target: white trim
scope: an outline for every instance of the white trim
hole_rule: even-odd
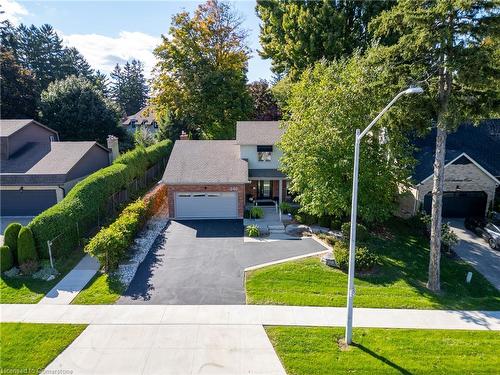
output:
[[[494,176],[485,169],[476,161],[466,153],[464,152],[446,164],[444,168],[452,164],[461,157],[463,156],[467,157],[470,161],[484,173],[494,181],[498,185],[500,185],[500,181]],[[423,184],[428,180],[433,177],[433,173],[419,183],[416,185],[419,186]]]

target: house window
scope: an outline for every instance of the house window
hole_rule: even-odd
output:
[[[155,129],[159,128],[158,127],[158,125],[156,121],[153,121],[152,124]]]
[[[257,146],[257,153],[258,161],[271,161],[272,157],[273,146],[271,145],[259,145],[261,146]]]
[[[130,125],[133,127],[131,128],[135,128],[135,127],[137,120],[130,120]]]

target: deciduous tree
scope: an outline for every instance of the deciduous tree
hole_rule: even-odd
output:
[[[281,119],[281,114],[276,100],[266,80],[254,81],[248,85],[249,92],[252,99],[253,111],[250,117],[252,120],[265,121],[275,121]]]
[[[169,36],[163,36],[163,42],[153,51],[158,60],[153,85],[154,90],[153,101],[160,116],[169,110],[173,123],[184,125],[193,138],[220,139],[230,139],[234,137],[236,120],[246,119],[251,110],[251,103],[246,84],[246,75],[249,50],[245,41],[246,33],[241,26],[241,21],[234,13],[228,4],[210,0],[198,7],[192,16],[185,11],[173,16]]]

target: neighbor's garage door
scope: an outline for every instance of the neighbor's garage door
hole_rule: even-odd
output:
[[[0,212],[1,216],[35,216],[53,205],[57,203],[56,190],[25,190],[22,191],[18,190],[0,190]]]
[[[442,217],[461,217],[476,216],[481,217],[485,215],[487,199],[486,193],[481,191],[477,191],[473,192],[444,192],[443,197],[443,202]],[[427,213],[430,214],[431,210],[432,199],[431,192],[424,197],[424,208]]]
[[[236,192],[208,192],[204,193],[176,193],[176,197],[175,208],[176,218],[237,218],[238,216],[237,203],[238,201]]]

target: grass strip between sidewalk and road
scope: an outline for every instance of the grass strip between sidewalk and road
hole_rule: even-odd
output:
[[[78,294],[70,304],[80,304],[84,305],[95,304],[114,304],[119,298],[125,290],[125,287],[117,278],[104,273],[98,272]]]
[[[344,328],[304,327],[266,327],[266,331],[288,374],[293,375],[314,375],[355,373],[360,374],[421,374],[425,373],[440,374],[490,374],[497,373],[500,366],[500,357],[497,352],[500,345],[500,336],[498,332],[484,331],[435,330],[355,328],[353,332],[353,345],[346,349],[337,343],[344,337]]]
[[[380,257],[380,264],[373,273],[358,274],[355,279],[356,294],[354,300],[354,307],[386,308],[479,310],[500,310],[500,292],[470,265],[459,259],[451,259],[443,256],[441,263],[441,293],[434,293],[426,288],[429,257],[429,241],[408,222],[394,219],[386,228],[387,232],[384,237],[371,236],[363,245]],[[347,289],[347,274],[338,269],[331,268],[322,263],[319,258],[315,257],[271,266],[248,272],[246,279],[247,304],[270,304],[312,306],[345,306]],[[472,282],[468,285],[465,280],[468,271],[473,272]]]
[[[40,372],[50,363],[68,346],[77,338],[86,327],[86,325],[62,324],[43,324],[21,323],[0,323],[0,373],[5,374],[35,374]]]

